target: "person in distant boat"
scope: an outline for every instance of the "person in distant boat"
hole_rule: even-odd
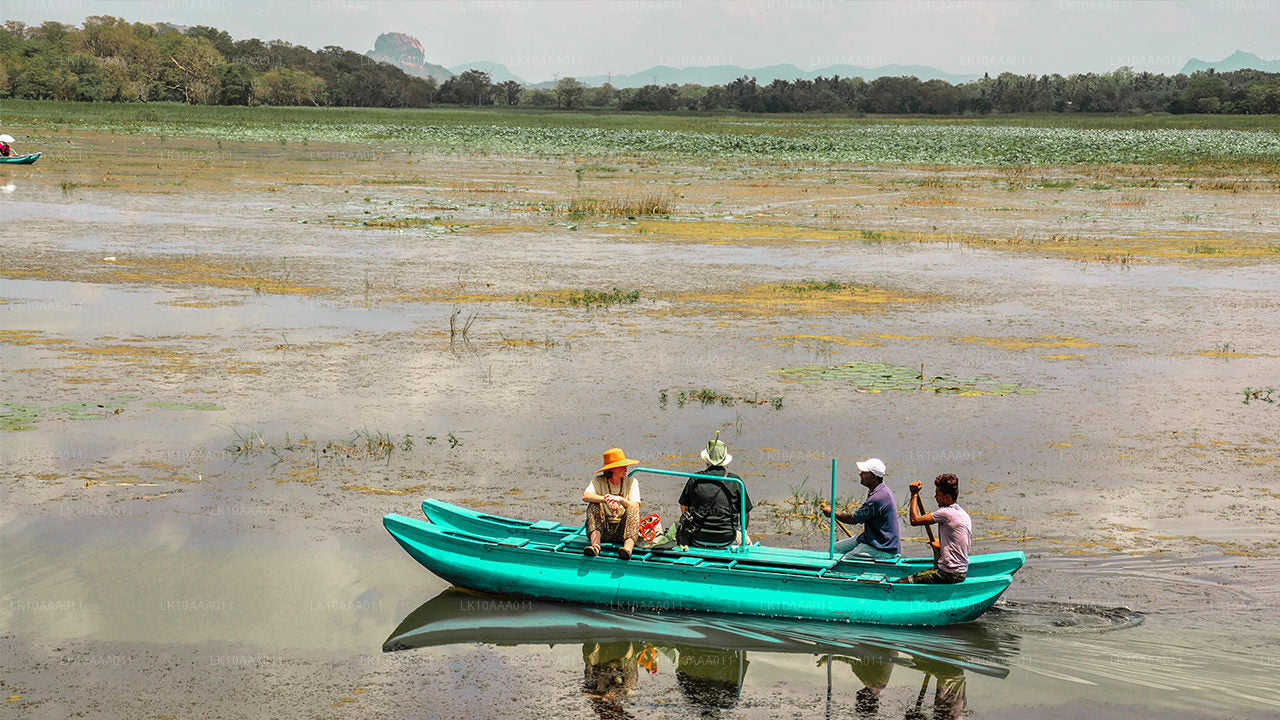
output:
[[[919,496],[922,485],[919,481],[910,483],[909,519],[912,526],[928,526],[936,523],[939,527],[938,538],[931,543],[935,559],[935,568],[900,579],[898,583],[935,584],[950,584],[962,582],[967,574],[972,527],[970,515],[957,504],[958,494],[958,478],[952,474],[942,474],[935,478],[935,498],[939,507],[932,513],[924,513]]]
[[[604,463],[583,492],[583,501],[588,504],[586,528],[591,543],[584,549],[584,554],[594,557],[600,554],[602,540],[620,545],[619,556],[624,559],[630,559],[636,541],[639,536],[640,508],[640,494],[638,480],[627,475],[627,468],[640,462],[626,458],[624,450],[612,447],[603,454]]]
[[[682,514],[676,526],[676,540],[678,544],[702,547],[723,547],[740,542],[741,538],[738,521],[741,510],[740,491],[746,489],[737,483],[703,478],[689,478],[678,499]],[[709,465],[698,474],[741,479],[739,475],[727,471],[725,467],[733,460],[718,432],[701,453],[701,457]],[[741,524],[743,532],[748,527],[753,504],[748,493],[744,498],[746,515]],[[751,543],[748,536],[744,543]]]
[[[868,557],[876,559],[893,559],[901,554],[898,514],[895,497],[885,480],[886,470],[885,464],[879,458],[871,458],[856,464],[860,472],[860,483],[869,490],[867,497],[854,513],[836,513],[834,517],[842,522],[863,524],[864,530],[858,535],[835,543],[835,550],[845,557]],[[824,517],[831,517],[831,506],[824,503],[820,508]]]
[[[0,135],[0,157],[17,157],[16,153],[10,145],[14,140],[10,135]]]

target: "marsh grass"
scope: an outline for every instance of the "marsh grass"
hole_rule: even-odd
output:
[[[1200,242],[1187,249],[1187,252],[1193,254],[1201,254],[1205,255],[1220,254],[1225,251],[1206,242]]]
[[[659,408],[665,408],[672,399],[678,407],[682,408],[689,404],[696,402],[703,406],[718,405],[731,407],[740,403],[758,406],[770,405],[774,410],[781,410],[783,406],[783,396],[761,398],[758,392],[749,397],[715,390],[707,388],[683,390],[668,389],[659,390]]]
[[[670,198],[662,195],[650,195],[637,198],[628,198],[612,197],[600,198],[590,197],[573,199],[568,205],[567,212],[571,219],[581,219],[598,216],[621,217],[633,218],[643,216],[667,216],[671,214],[672,204]]]
[[[609,291],[604,292],[587,289],[576,291],[570,291],[563,299],[563,303],[576,307],[580,306],[588,308],[621,304],[631,304],[637,302],[641,296],[640,291],[635,289],[628,291],[623,291],[616,287]]]
[[[821,513],[821,506],[830,501],[825,492],[807,486],[808,476],[797,485],[791,486],[789,496],[771,505],[775,520],[790,523],[799,522],[803,541],[818,533],[828,531],[828,518]],[[833,504],[837,512],[849,512],[859,504],[851,497],[837,498]],[[837,540],[843,534],[837,529]]]
[[[817,293],[832,293],[850,290],[863,290],[866,286],[856,283],[849,283],[831,280],[825,281],[810,280],[795,284],[784,284],[779,286],[779,290],[796,295],[801,295]]]

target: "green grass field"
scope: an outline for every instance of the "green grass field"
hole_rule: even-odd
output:
[[[669,155],[710,159],[765,158],[785,161],[975,165],[1115,163],[1242,166],[1273,172],[1280,166],[1280,116],[1165,115],[1161,116],[1036,115],[941,118],[880,116],[858,117],[787,115],[608,113],[570,113],[507,109],[423,109],[228,107],[163,104],[74,103],[45,101],[5,101],[0,124],[38,138],[42,133],[93,130],[130,134],[289,143],[395,144],[444,152],[488,152],[552,156]]]

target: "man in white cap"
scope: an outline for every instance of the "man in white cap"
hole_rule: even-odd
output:
[[[842,522],[864,524],[863,533],[836,543],[835,550],[847,557],[859,556],[880,559],[890,559],[900,555],[900,535],[896,499],[884,479],[886,472],[885,464],[878,458],[871,458],[856,464],[860,472],[860,483],[868,489],[868,496],[862,505],[852,514],[836,513],[834,517]],[[824,503],[821,509],[824,516],[831,517],[831,507]]]

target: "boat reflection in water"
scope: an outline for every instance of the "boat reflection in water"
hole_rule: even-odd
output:
[[[703,717],[715,717],[738,706],[750,662],[749,653],[809,654],[826,671],[828,716],[832,713],[833,689],[851,687],[842,669],[847,666],[861,687],[855,694],[855,708],[859,718],[879,717],[882,711],[903,714],[902,696],[886,705],[882,696],[895,669],[922,673],[921,688],[913,706],[905,700],[907,718],[961,718],[967,710],[966,672],[1002,679],[1018,650],[1016,634],[988,630],[982,623],[936,628],[899,628],[695,613],[659,612],[498,598],[451,588],[422,605],[404,619],[383,645],[384,652],[452,644],[547,645],[581,643],[584,668],[582,692],[593,711],[602,718],[632,718],[628,707],[642,674],[657,674],[661,666],[674,667],[675,684],[691,707],[701,709]],[[930,683],[934,685],[932,709],[924,709]]]

